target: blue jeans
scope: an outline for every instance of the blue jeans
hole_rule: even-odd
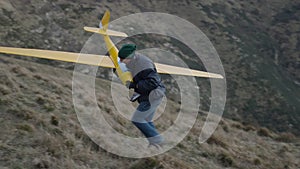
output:
[[[140,103],[133,115],[132,119],[131,120],[134,125],[139,129],[148,140],[150,144],[158,144],[162,142],[163,142],[164,139],[163,138],[157,131],[152,121],[153,118],[157,108],[161,102],[162,100],[163,99],[159,99],[154,101],[150,104],[150,102],[146,101]]]

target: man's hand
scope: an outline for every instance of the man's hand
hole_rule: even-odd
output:
[[[126,86],[128,89],[129,87],[131,82],[130,81],[126,81],[125,87]]]
[[[133,88],[135,87],[133,86],[135,86],[133,82],[127,81],[126,83],[126,87],[130,89]]]

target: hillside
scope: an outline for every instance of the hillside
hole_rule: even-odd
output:
[[[187,137],[176,147],[161,155],[143,159],[132,159],[116,156],[102,149],[89,138],[80,125],[73,106],[72,95],[72,72],[75,65],[62,62],[0,54],[0,128],[0,168],[146,168],[234,168],[299,168],[300,104],[299,40],[300,20],[300,3],[294,0],[234,1],[221,1],[213,0],[203,1],[187,0],[183,1],[105,0],[101,1],[81,0],[74,2],[62,0],[32,0],[18,1],[0,0],[0,46],[22,47],[79,52],[92,35],[82,30],[83,26],[97,26],[99,19],[107,8],[111,11],[112,20],[138,12],[159,12],[172,14],[187,20],[203,31],[211,41],[219,55],[225,70],[227,87],[227,99],[223,118],[217,130],[207,143],[197,144],[198,138],[210,104],[210,83],[208,79],[197,78],[201,98],[201,108],[195,125]],[[125,119],[119,117],[109,96],[111,71],[106,69],[99,69],[96,84],[98,106],[103,107],[105,116],[115,129],[125,134],[137,136],[138,131]],[[201,62],[187,46],[171,38],[153,34],[130,37],[126,40],[137,43],[140,50],[155,47],[174,53],[185,61],[189,67],[205,70]],[[176,117],[172,112],[177,112],[180,101],[178,88],[174,87],[172,79],[168,76],[162,76],[167,85],[168,107],[167,115],[157,121],[161,130],[168,128]]]
[[[0,168],[133,168],[210,168],[214,169],[227,167],[232,168],[299,168],[299,156],[300,152],[298,138],[290,134],[276,134],[265,128],[261,128],[248,125],[246,126],[238,122],[227,119],[223,119],[214,135],[205,144],[199,144],[198,139],[206,114],[200,113],[194,126],[186,138],[174,148],[163,154],[153,157],[141,159],[132,159],[117,156],[105,151],[92,141],[81,128],[72,104],[72,71],[10,58],[0,55],[0,99],[0,120],[1,134],[0,147]],[[137,136],[138,131],[126,119],[115,116],[119,112],[114,108],[109,92],[109,82],[98,78],[96,82],[97,103],[106,111],[102,111],[109,122],[119,131],[125,134]],[[169,100],[165,118],[176,119],[176,104]],[[161,131],[169,125],[164,119],[156,121]]]
[[[189,21],[203,31],[212,42],[220,56],[226,75],[228,94],[226,108],[224,113],[226,117],[250,124],[264,126],[272,130],[282,132],[291,132],[299,136],[300,129],[298,124],[300,120],[298,113],[300,109],[299,90],[299,10],[299,2],[291,0],[285,1],[276,0],[254,1],[234,1],[222,2],[213,0],[207,1],[194,1],[190,0],[182,1],[95,1],[89,0],[72,2],[49,0],[44,1],[28,0],[25,7],[23,1],[14,1],[0,0],[0,40],[0,45],[9,46],[47,49],[79,52],[91,34],[82,31],[82,26],[95,26],[105,10],[109,9],[112,13],[112,20],[137,12],[161,12],[173,14]],[[172,52],[183,58],[188,58],[187,63],[192,67],[198,67],[200,61],[194,60],[192,52],[175,42],[156,36],[145,38],[141,36],[134,39],[140,48],[158,47]],[[210,93],[205,90],[201,91],[203,98],[203,110],[208,110]],[[51,61],[39,60],[39,62],[72,69],[72,65]],[[210,83],[204,81],[208,87]],[[200,84],[204,82],[198,80]]]

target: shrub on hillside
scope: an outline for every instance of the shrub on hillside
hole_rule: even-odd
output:
[[[291,133],[287,132],[283,132],[285,133],[280,133],[276,138],[277,141],[282,142],[290,143],[295,141],[296,139],[295,135]]]

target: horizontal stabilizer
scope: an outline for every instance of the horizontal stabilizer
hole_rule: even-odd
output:
[[[104,29],[92,27],[84,27],[84,30],[90,32],[96,33],[104,35],[113,36],[123,37],[127,37],[129,36],[125,33],[111,30],[107,29],[106,32]]]
[[[104,55],[96,55],[92,54],[76,53],[69,52],[55,51],[46,50],[34,49],[16,48],[10,47],[0,47],[0,53],[12,54],[17,55],[27,56],[46,59],[63,61],[90,65],[105,67],[109,68],[113,68],[115,67],[110,58]]]

